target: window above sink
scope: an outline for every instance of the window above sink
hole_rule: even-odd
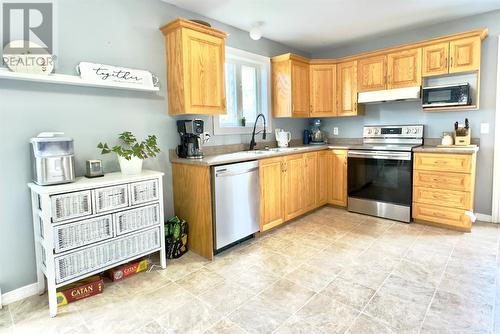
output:
[[[238,49],[226,47],[225,62],[225,81],[227,114],[213,117],[214,135],[235,134],[251,134],[256,117],[260,112],[265,115],[267,123],[267,130],[270,134],[271,128],[270,105],[271,101],[270,90],[270,58]],[[262,125],[258,124],[257,131],[262,130]],[[243,117],[245,118],[245,126],[242,121]]]

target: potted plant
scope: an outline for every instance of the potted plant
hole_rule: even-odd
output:
[[[146,140],[138,142],[135,136],[130,132],[123,132],[118,137],[122,143],[111,148],[110,149],[107,143],[99,143],[97,148],[101,149],[101,154],[107,154],[113,152],[117,154],[122,174],[127,175],[141,174],[143,161],[148,158],[155,157],[161,151],[157,145],[157,137],[154,135],[149,135]]]

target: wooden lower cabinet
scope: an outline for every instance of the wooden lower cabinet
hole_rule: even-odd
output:
[[[329,177],[328,184],[328,203],[344,207],[347,206],[347,150],[329,150],[328,177]]]
[[[321,151],[317,153],[317,169],[316,192],[316,204],[318,207],[324,205],[328,203],[329,177],[328,178],[329,173],[329,169],[330,151]]]
[[[275,157],[277,158],[272,158],[260,160],[259,165],[260,189],[260,231],[264,231],[281,224],[284,222],[284,209],[282,192],[284,180],[283,174],[284,170],[284,163],[282,157]]]
[[[284,191],[283,195],[284,201],[284,216],[285,220],[290,220],[304,213],[305,209],[305,195],[304,197],[305,188],[304,177],[306,173],[305,166],[304,157],[301,153],[297,155],[289,155],[284,158]],[[268,191],[265,188],[264,191]]]
[[[316,194],[318,186],[317,187],[318,175],[318,152],[312,152],[310,153],[306,153],[302,156],[304,156],[304,188],[303,195],[304,211],[309,211],[315,209],[317,206],[317,198]]]
[[[175,214],[188,222],[189,226],[189,249],[211,260],[213,256],[213,237],[211,187],[210,167],[186,164],[172,163],[172,172],[174,203],[174,208]]]
[[[261,232],[272,228],[328,203],[343,206],[347,205],[346,180],[347,168],[346,163],[347,154],[345,150],[327,150],[323,151],[298,154],[260,160],[260,188]]]
[[[472,226],[471,220],[467,213],[473,212],[474,202],[475,169],[476,161],[476,154],[466,154],[414,153],[413,194],[412,216],[415,221],[441,226],[463,231],[470,231]]]

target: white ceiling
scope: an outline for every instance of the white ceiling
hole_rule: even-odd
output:
[[[244,30],[249,31],[256,22],[263,22],[262,31],[264,37],[274,40],[301,50],[312,52],[334,47],[349,41],[383,34],[399,29],[405,29],[422,26],[494,10],[500,8],[500,0],[162,0],[176,6],[222,22]]]

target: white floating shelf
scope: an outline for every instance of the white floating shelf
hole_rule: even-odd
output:
[[[0,79],[6,79],[35,82],[44,83],[68,85],[103,88],[119,89],[140,91],[153,92],[158,92],[160,87],[149,88],[127,83],[105,82],[94,82],[82,80],[79,76],[60,74],[51,74],[47,75],[35,74],[30,74],[13,72],[5,68],[0,68]]]

